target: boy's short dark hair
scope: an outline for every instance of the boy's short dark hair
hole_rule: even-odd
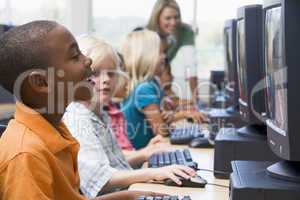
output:
[[[52,30],[58,26],[57,22],[49,21],[34,21],[29,23],[19,26],[13,28],[6,32],[0,36],[0,72],[1,76],[0,83],[3,87],[12,93],[14,88],[14,83],[18,76],[24,72],[33,68],[48,67],[49,63],[48,57],[48,50],[46,46],[46,35]]]

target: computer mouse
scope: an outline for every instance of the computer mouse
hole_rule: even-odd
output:
[[[196,138],[191,141],[189,145],[190,147],[195,148],[211,148],[214,146],[209,142],[208,138],[204,137],[198,137],[200,138]]]
[[[164,181],[165,185],[172,186],[183,187],[200,188],[204,188],[207,183],[207,181],[198,175],[194,177],[192,177],[189,179],[180,178],[180,179],[182,183],[183,184],[179,185],[176,183],[171,179],[168,179]]]

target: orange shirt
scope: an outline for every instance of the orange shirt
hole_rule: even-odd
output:
[[[18,102],[16,106],[15,118],[10,121],[6,130],[3,134],[0,140],[0,200],[18,200],[22,199],[31,200],[44,200],[48,199],[63,200],[86,200],[86,198],[79,193],[79,178],[77,166],[77,155],[79,148],[77,141],[71,135],[63,124],[60,125],[59,131],[52,126],[49,122],[38,113]]]

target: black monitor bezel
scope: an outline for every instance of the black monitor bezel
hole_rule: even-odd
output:
[[[282,6],[282,14],[283,18],[281,22],[283,31],[282,30],[283,44],[282,48],[283,56],[283,62],[285,66],[287,66],[287,101],[287,120],[288,124],[287,128],[286,135],[282,135],[267,121],[268,143],[272,151],[279,157],[286,160],[293,161],[300,161],[300,150],[299,146],[300,142],[299,127],[299,122],[298,117],[300,112],[300,108],[299,81],[299,76],[300,72],[299,63],[299,55],[296,54],[300,52],[300,28],[297,19],[300,19],[300,14],[299,10],[300,6],[300,1],[294,0],[265,0],[263,5],[264,17],[267,10],[277,7]],[[289,20],[290,18],[295,20]]]
[[[226,93],[229,95],[230,99],[230,104],[235,106],[238,105],[239,92],[238,85],[237,64],[236,45],[236,23],[237,23],[236,19],[229,19],[225,21],[223,32],[224,36],[226,31],[230,31],[231,32],[230,36],[232,37],[232,43],[230,48],[232,49],[232,66],[229,66],[229,64],[226,60],[226,53],[227,49],[225,49],[225,60],[227,72],[227,81],[228,81],[225,87]],[[234,82],[235,83],[233,87],[231,87],[230,82]],[[225,48],[227,48],[225,44]]]
[[[265,112],[265,103],[264,92],[262,91],[255,95],[255,98],[251,99],[251,94],[252,90],[256,84],[263,79],[263,47],[262,38],[263,32],[262,28],[263,24],[263,20],[262,5],[258,4],[249,5],[239,8],[237,14],[237,23],[241,20],[245,20],[245,34],[246,40],[245,53],[246,65],[257,66],[257,67],[246,67],[247,79],[247,91],[248,95],[247,102],[245,102],[239,97],[239,104],[240,114],[242,119],[249,124],[264,124],[264,121],[261,121],[257,115],[263,115]],[[255,105],[253,109],[251,105]],[[253,110],[258,113],[255,114]],[[252,34],[255,32],[257,34]],[[238,46],[237,49],[238,52]]]

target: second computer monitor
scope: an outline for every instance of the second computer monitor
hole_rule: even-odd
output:
[[[263,18],[262,5],[250,5],[238,9],[237,28],[237,35],[236,39],[237,47],[237,60],[239,92],[239,107],[241,116],[243,120],[250,124],[262,124],[261,117],[265,112],[265,99],[264,90],[255,91],[255,89],[258,83],[263,80],[264,75],[263,60],[263,45],[262,41],[263,35],[262,26]]]
[[[225,22],[224,30],[223,32],[225,52],[225,76],[226,84],[225,88],[226,92],[228,95],[230,100],[230,104],[234,106],[238,105],[239,92],[238,89],[237,69],[236,48],[236,19],[230,19]]]

